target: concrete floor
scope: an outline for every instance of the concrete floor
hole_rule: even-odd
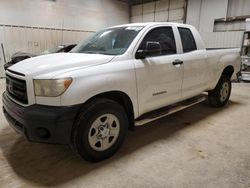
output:
[[[233,84],[233,89],[231,99],[228,105],[224,108],[216,109],[208,107],[206,103],[202,103],[157,121],[141,127],[136,128],[135,131],[129,133],[124,144],[117,154],[111,158],[100,163],[92,164],[80,159],[66,146],[61,146],[32,143],[28,142],[9,127],[1,111],[0,116],[0,187],[22,187],[45,186],[82,187],[158,187],[225,187],[229,188],[244,187],[250,187],[250,113],[250,84],[244,83],[239,84]],[[5,87],[2,79],[0,82],[1,94]]]

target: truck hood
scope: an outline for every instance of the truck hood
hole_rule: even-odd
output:
[[[97,65],[105,63],[107,63],[115,57],[110,55],[94,54],[72,53],[55,53],[57,54],[52,54],[39,56],[27,59],[20,62],[10,67],[8,70],[10,70],[25,74],[26,75],[35,75],[37,76],[43,74],[53,74],[53,72],[57,72],[59,71],[60,73],[67,72],[71,70],[79,69]]]

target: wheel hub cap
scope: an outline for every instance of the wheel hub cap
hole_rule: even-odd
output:
[[[220,99],[222,102],[226,100],[229,94],[229,85],[226,81],[225,84],[224,82],[220,91]]]
[[[100,130],[99,135],[101,138],[105,138],[109,135],[110,131],[110,129],[106,127],[110,126],[108,124],[106,125],[101,125],[99,128],[99,132]]]
[[[96,151],[103,151],[108,149],[114,144],[118,137],[120,132],[120,124],[118,119],[115,115],[111,114],[104,114],[100,116],[99,116],[92,124],[89,130],[88,139],[90,147]]]

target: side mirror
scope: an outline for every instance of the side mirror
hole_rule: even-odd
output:
[[[146,55],[146,51],[144,50],[138,50],[135,55],[135,58],[138,59],[145,59]]]
[[[146,56],[151,56],[160,55],[162,50],[159,42],[149,41],[146,44],[146,50],[138,50],[135,55],[135,58],[138,59],[145,59]]]
[[[161,47],[159,42],[149,41],[146,43],[146,55],[149,56],[160,55],[161,53]]]

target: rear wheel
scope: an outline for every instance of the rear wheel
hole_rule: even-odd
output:
[[[128,121],[127,116],[122,106],[116,102],[108,99],[95,99],[86,105],[84,109],[79,115],[75,124],[72,136],[72,143],[73,147],[77,153],[87,161],[95,162],[100,161],[107,158],[112,156],[120,147],[123,142],[128,128]]]
[[[213,90],[208,92],[208,101],[211,106],[216,107],[221,107],[227,104],[228,101],[231,93],[231,81],[229,77],[225,75],[222,75],[219,81],[216,86]]]

